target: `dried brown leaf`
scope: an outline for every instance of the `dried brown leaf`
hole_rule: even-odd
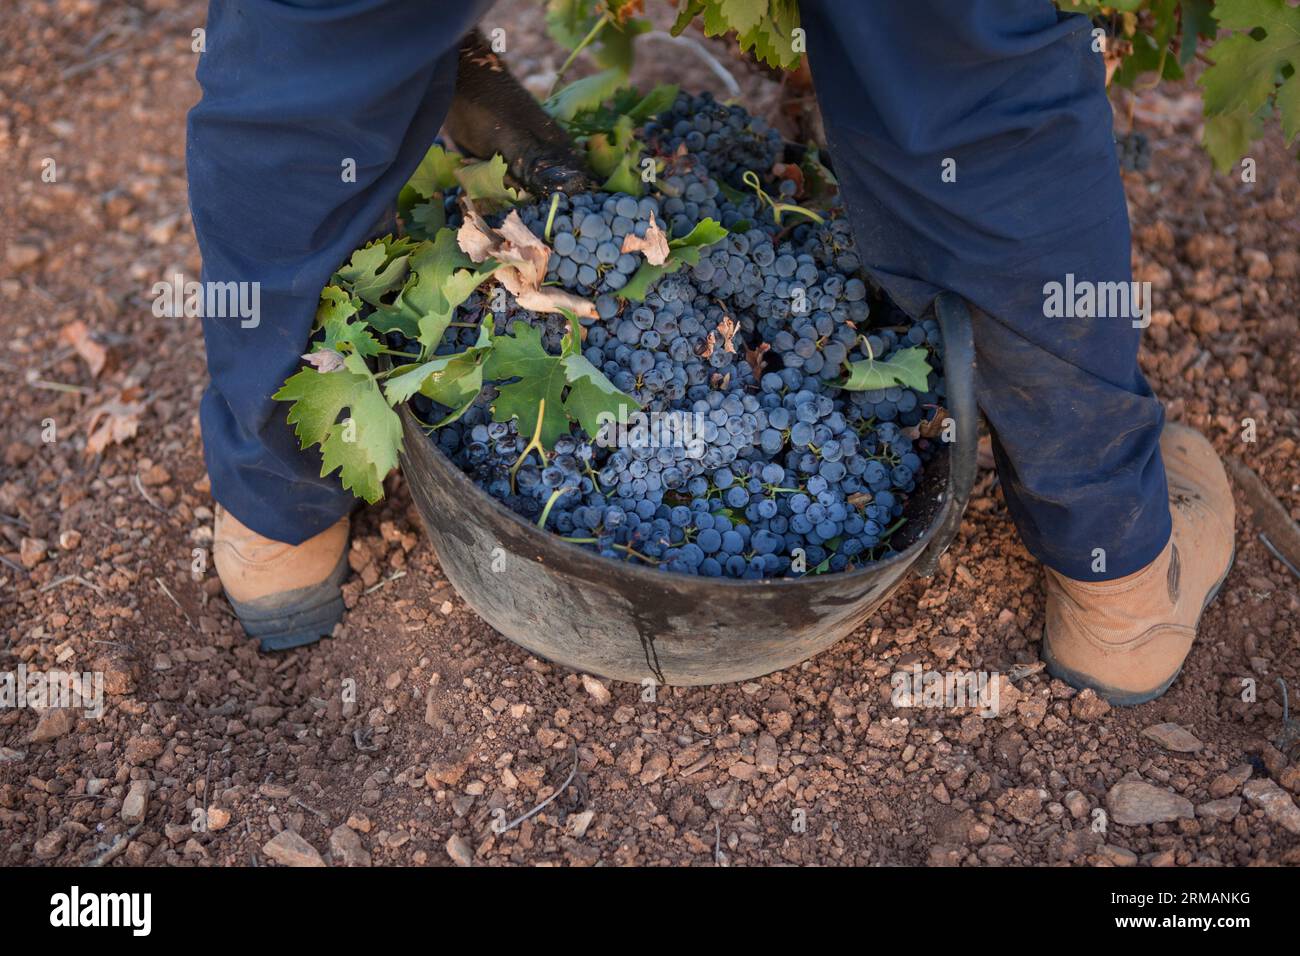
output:
[[[142,392],[137,386],[121,390],[118,396],[103,403],[90,413],[87,428],[88,436],[85,451],[87,458],[102,453],[110,444],[119,444],[133,438],[137,433],[140,419],[146,407],[141,398]]]
[[[771,348],[769,344],[765,342],[760,342],[756,348],[745,348],[745,358],[752,370],[756,380],[761,378],[766,359],[766,354]]]
[[[89,329],[84,321],[77,320],[63,327],[59,336],[60,341],[72,346],[77,353],[86,363],[93,377],[97,378],[108,362],[109,352],[105,346],[94,340]]]
[[[342,354],[332,349],[323,349],[300,356],[302,359],[315,368],[318,372],[325,373],[333,372],[345,368],[345,363]]]
[[[652,211],[649,224],[644,238],[636,236],[635,233],[630,232],[625,236],[620,252],[642,252],[647,262],[656,266],[665,264],[670,251],[667,236],[657,222]]]

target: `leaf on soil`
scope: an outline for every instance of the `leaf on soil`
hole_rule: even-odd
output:
[[[86,429],[88,435],[85,450],[86,457],[92,457],[102,452],[111,444],[121,444],[137,435],[140,419],[146,407],[142,400],[143,392],[138,386],[122,389],[116,397],[105,402],[90,412]]]
[[[869,358],[851,362],[849,378],[838,386],[846,390],[861,391],[881,389],[899,385],[922,392],[928,389],[927,376],[932,369],[926,360],[926,350],[921,348],[908,348],[897,351],[887,360]]]
[[[634,232],[629,232],[624,238],[620,252],[625,253],[642,251],[646,261],[652,265],[663,265],[667,259],[670,251],[667,236],[657,222],[652,210],[649,224],[644,238],[636,236]]]
[[[70,345],[86,363],[93,378],[97,378],[107,364],[109,357],[109,350],[93,338],[89,329],[84,321],[76,320],[63,327],[59,336],[60,341]]]
[[[275,400],[293,402],[287,417],[303,449],[319,443],[322,457],[321,478],[339,469],[342,486],[372,504],[383,497],[383,480],[397,464],[402,438],[400,419],[389,406],[374,377],[359,354],[346,355],[344,369],[326,374],[312,369],[304,369],[288,379],[274,396]],[[339,417],[346,409],[349,416],[340,422]]]

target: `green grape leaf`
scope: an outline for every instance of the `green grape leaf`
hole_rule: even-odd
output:
[[[628,76],[622,69],[611,68],[569,83],[551,96],[543,105],[546,112],[555,119],[564,122],[572,121],[579,112],[594,110],[605,100],[614,94]]]
[[[417,338],[428,351],[436,349],[457,307],[465,301],[475,289],[495,271],[496,265],[486,263],[478,267],[458,248],[455,230],[441,229],[432,242],[426,241],[417,246],[410,258],[411,277],[391,307],[381,306],[370,318],[371,325],[382,331],[398,330],[410,338]]]
[[[457,154],[448,152],[439,145],[434,145],[428,151],[406,184],[420,197],[427,200],[457,184],[457,173],[463,158]]]
[[[611,22],[601,31],[598,42],[593,51],[593,57],[602,68],[618,69],[625,76],[630,73],[635,59],[634,42],[637,36],[652,29],[652,24],[645,20],[637,19],[630,19],[620,25]]]
[[[390,258],[389,248],[383,240],[377,240],[355,251],[349,263],[337,272],[338,280],[350,287],[353,293],[369,304],[379,306],[383,295],[401,287],[408,274],[408,255],[400,255]]]
[[[540,440],[544,448],[551,448],[557,439],[569,431],[568,420],[563,407],[563,390],[566,383],[565,372],[557,357],[551,356],[552,362],[542,375],[523,379],[517,382],[498,386],[498,397],[492,404],[494,421],[505,422],[517,417],[519,434],[530,437],[538,431],[539,410],[542,416]]]
[[[408,400],[418,392],[435,401],[454,409],[478,395],[483,383],[483,364],[492,349],[492,339],[488,324],[484,323],[476,345],[460,353],[438,356],[427,362],[404,365],[394,369],[384,386],[384,392],[390,404],[395,405]]]
[[[663,112],[672,106],[679,92],[679,87],[674,84],[663,84],[655,87],[641,99],[624,114],[636,125],[640,124],[651,117]]]
[[[729,28],[743,34],[759,24],[767,10],[767,0],[720,0],[718,7],[721,16]]]
[[[273,398],[292,403],[286,420],[294,427],[301,449],[320,444],[322,460],[321,477],[339,470],[342,486],[372,504],[383,497],[383,480],[397,464],[402,442],[401,421],[387,403],[373,375],[358,354],[350,354],[345,359],[345,368],[326,373],[305,368],[289,378]],[[340,416],[346,410],[349,414],[340,422]]]
[[[1220,27],[1240,31],[1217,41],[1207,54],[1214,64],[1198,79],[1203,91],[1204,110],[1207,117],[1252,114],[1264,107],[1275,94],[1284,137],[1288,143],[1300,132],[1300,8],[1289,6],[1285,0],[1217,0],[1212,11]]]
[[[609,381],[590,361],[578,354],[570,354],[561,359],[570,388],[565,400],[564,408],[568,417],[578,422],[588,435],[595,436],[599,433],[603,415],[608,415],[625,424],[631,411],[640,410],[640,405],[631,397],[615,388]]]
[[[677,17],[670,29],[670,33],[674,36],[680,36],[690,25],[695,18],[704,12],[705,6],[704,0],[687,0],[682,5]]]
[[[573,50],[591,30],[599,17],[595,4],[590,0],[548,0],[545,18],[547,33],[556,43],[568,50]]]
[[[410,211],[407,223],[407,231],[410,235],[419,240],[433,239],[441,229],[446,227],[446,216],[442,200],[436,197],[432,200],[414,205]]]
[[[338,285],[328,285],[321,291],[315,318],[316,325],[320,326],[331,320],[345,320],[356,314],[361,306],[360,300]]]
[[[1195,59],[1198,38],[1213,38],[1217,32],[1217,26],[1212,13],[1213,0],[1180,0],[1181,36],[1179,59],[1180,66],[1185,67]]]
[[[1240,157],[1245,155],[1252,141],[1262,135],[1263,125],[1257,115],[1245,113],[1232,113],[1205,118],[1202,144],[1210,156],[1216,169],[1221,172],[1228,172]]]
[[[865,391],[886,388],[899,385],[923,392],[928,389],[927,377],[932,369],[926,360],[926,350],[921,348],[908,348],[897,351],[889,360],[868,358],[850,363],[849,377],[838,387],[852,391]]]
[[[335,316],[328,317],[323,325],[324,335],[322,340],[313,344],[313,351],[329,349],[342,353],[353,352],[363,357],[372,357],[378,355],[382,347],[380,342],[376,339],[365,321],[353,321]]]
[[[505,185],[504,179],[508,169],[507,163],[500,154],[494,154],[490,159],[467,164],[456,170],[455,177],[462,187],[467,198],[478,203],[489,203],[502,208],[512,206],[519,201],[520,195],[518,191]]]

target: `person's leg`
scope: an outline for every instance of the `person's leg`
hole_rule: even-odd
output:
[[[211,383],[200,407],[205,456],[215,499],[254,533],[294,545],[321,534],[348,513],[355,500],[333,476],[321,479],[319,454],[302,452],[285,420],[287,407],[271,398],[305,351],[320,291],[333,271],[376,229],[439,130],[454,92],[459,41],[491,3],[431,4],[416,0],[320,0],[287,4],[270,0],[211,0],[198,76],[204,97],[189,115],[187,151],[191,206],[207,283],[258,283],[259,322],[209,317],[203,323]]]
[[[1045,308],[1047,283],[1130,282],[1130,235],[1100,55],[1091,49],[1090,23],[1080,16],[1060,17],[1049,0],[918,0],[857,7],[807,0],[801,5],[812,69],[834,161],[864,263],[904,309],[918,316],[940,289],[957,291],[973,305],[978,397],[995,439],[995,454],[1009,507],[1027,547],[1041,562],[1070,578],[1097,581],[1120,578],[1148,566],[1170,538],[1170,522],[1159,442],[1164,414],[1139,371],[1136,355],[1140,334],[1129,316],[1049,318]]]
[[[1232,563],[1234,508],[1227,477],[1210,443],[1189,429],[1163,425],[1163,411],[1139,372],[1133,311],[1105,307],[1092,315],[1056,312],[1049,289],[1130,282],[1130,236],[1100,58],[1091,48],[1090,23],[1080,16],[1060,16],[1048,0],[916,0],[853,7],[822,0],[803,0],[809,55],[835,163],[863,261],[905,310],[919,316],[940,289],[955,290],[974,305],[977,398],[990,425],[1003,491],[1025,544],[1048,568],[1043,656],[1051,673],[1077,687],[1091,687],[1114,703],[1133,704],[1158,696],[1172,683],[1190,650],[1201,613],[1217,593]]]

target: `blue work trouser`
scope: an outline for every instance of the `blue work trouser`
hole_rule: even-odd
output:
[[[1100,61],[1085,17],[1059,15],[1049,0],[802,0],[807,49],[833,157],[864,264],[904,309],[918,316],[940,290],[954,290],[974,305],[978,400],[994,435],[995,456],[1010,510],[1029,551],[1068,577],[1105,581],[1148,565],[1169,538],[1169,513],[1158,441],[1164,414],[1137,366],[1138,329],[1130,313],[1068,317],[1045,307],[1047,287],[1131,282],[1130,233]],[[320,479],[318,451],[300,452],[273,392],[297,366],[309,334],[319,291],[335,268],[373,231],[434,138],[453,94],[458,41],[492,3],[432,4],[415,0],[322,0],[292,4],[258,0],[212,0],[199,76],[204,97],[190,114],[187,149],[191,203],[207,281],[260,282],[260,324],[208,317],[205,334],[211,379],[200,417],[214,497],[247,525],[271,538],[298,543],[345,515],[354,501],[333,476]],[[340,174],[348,161],[355,162],[355,183]]]

